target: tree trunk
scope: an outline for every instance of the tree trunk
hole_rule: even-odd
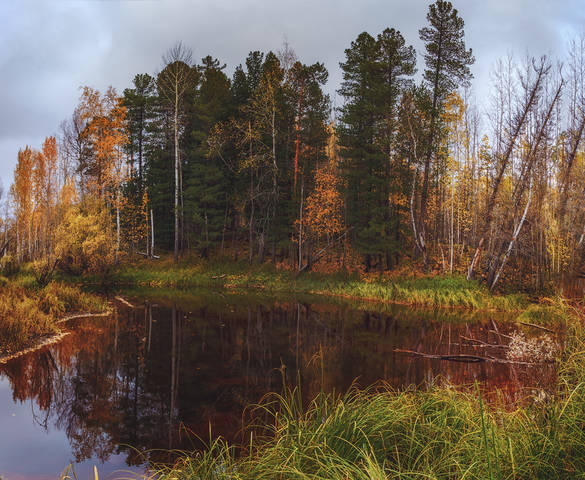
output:
[[[486,204],[486,211],[483,231],[472,261],[468,270],[467,280],[469,280],[473,278],[475,268],[480,255],[481,249],[485,243],[490,230],[493,219],[493,212],[503,176],[508,166],[512,152],[526,122],[529,113],[532,109],[537,99],[542,83],[550,68],[543,61],[538,68],[534,67],[536,69],[537,77],[529,91],[528,97],[523,106],[512,127],[512,132],[509,137],[506,148],[501,160],[494,182],[494,186]]]
[[[174,122],[174,143],[175,175],[174,212],[174,262],[178,262],[179,250],[179,148],[178,144],[179,140],[178,129],[178,108],[179,98],[178,85],[175,89]]]
[[[298,246],[298,271],[300,272],[302,269],[302,238],[303,230],[302,232],[303,222],[303,206],[304,184],[304,180],[301,183],[301,192],[299,212],[299,217],[300,221],[299,225]]]

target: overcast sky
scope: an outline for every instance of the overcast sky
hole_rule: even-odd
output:
[[[250,50],[277,51],[286,39],[303,63],[324,62],[330,74],[327,90],[333,95],[341,79],[339,63],[344,57],[344,51],[361,31],[369,31],[373,36],[388,26],[400,30],[408,43],[414,45],[419,55],[419,72],[423,68],[418,29],[425,25],[429,0],[212,0],[48,0],[44,1],[0,0],[0,175],[6,191],[11,182],[18,149],[28,145],[38,148],[46,136],[57,134],[61,121],[70,115],[78,102],[80,85],[88,85],[101,90],[112,84],[120,92],[130,85],[135,73],[153,73],[161,68],[161,55],[179,39],[193,50],[195,60],[210,54],[228,65],[228,75],[243,61]],[[533,55],[550,54],[563,57],[568,40],[578,34],[585,26],[585,0],[455,0],[454,4],[465,22],[466,42],[476,57],[473,85],[480,103],[489,93],[490,70],[495,60],[511,51],[521,55],[528,51]]]

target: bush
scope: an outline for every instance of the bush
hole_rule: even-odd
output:
[[[115,241],[115,235],[113,230],[109,213],[105,206],[96,203],[74,205],[66,212],[62,223],[58,227],[56,233],[56,253],[60,261],[59,267],[64,271],[76,275],[80,275],[85,273],[100,274],[105,274],[114,262],[116,250]]]

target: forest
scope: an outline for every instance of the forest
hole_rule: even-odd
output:
[[[582,261],[585,215],[582,207],[584,110],[585,38],[570,41],[565,59],[510,55],[493,65],[491,95],[482,112],[471,95],[473,55],[464,38],[464,21],[451,3],[439,1],[429,7],[426,25],[418,31],[426,49],[418,54],[396,28],[361,34],[346,48],[342,84],[337,92],[344,103],[335,109],[324,89],[329,74],[322,63],[304,64],[286,42],[278,52],[252,51],[228,79],[225,64],[209,55],[196,62],[189,47],[179,42],[165,52],[162,69],[156,74],[140,73],[123,92],[81,87],[78,106],[61,125],[58,137],[49,136],[40,148],[25,146],[20,150],[3,222],[3,261],[9,269],[24,262],[44,262],[45,271],[57,267],[75,274],[104,270],[111,264],[140,256],[152,258],[168,251],[174,258],[245,259],[251,263],[271,262],[287,270],[351,270],[385,273],[408,270],[441,273],[463,273],[469,278],[479,277],[491,290],[503,280],[520,289],[540,292],[565,273],[578,271]]]
[[[37,461],[44,474],[58,475],[52,460],[60,462],[61,480],[87,475],[108,477],[122,465],[142,479],[306,479],[488,479],[581,478],[585,473],[584,393],[585,202],[585,33],[570,38],[559,55],[511,52],[491,65],[490,85],[474,84],[475,51],[466,39],[464,18],[450,1],[434,0],[420,19],[418,39],[405,37],[395,26],[360,34],[345,48],[333,99],[326,62],[304,62],[286,40],[279,49],[251,50],[239,65],[227,65],[211,54],[199,59],[182,40],[167,48],[156,71],[137,73],[124,90],[94,88],[87,79],[70,114],[40,145],[21,145],[11,186],[0,201],[0,411],[13,438],[0,434],[0,480],[27,478],[29,465],[10,454],[11,442],[29,451],[27,430],[32,424],[62,456]]]

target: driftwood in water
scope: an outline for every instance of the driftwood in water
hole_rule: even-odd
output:
[[[487,347],[496,348],[509,348],[509,345],[497,344],[492,344],[473,338],[460,335],[460,339],[478,343],[475,345],[469,345],[474,347],[475,348],[480,347],[489,348]]]
[[[460,343],[451,343],[450,346],[461,347],[483,348],[499,348],[506,349],[510,347],[506,345],[492,344],[487,344],[489,343],[482,344]]]
[[[71,332],[60,332],[52,335],[45,336],[40,339],[36,344],[30,347],[8,355],[0,356],[0,365],[7,363],[9,361],[24,355],[30,353],[34,352],[44,347],[55,344],[61,341],[62,339],[71,334]]]
[[[517,361],[504,359],[495,358],[490,356],[481,356],[465,354],[454,354],[440,355],[423,353],[410,350],[399,349],[395,349],[392,351],[399,353],[403,353],[424,358],[434,359],[459,362],[470,363],[490,362],[507,364],[530,365],[536,365],[539,363]]]
[[[76,314],[69,316],[66,317],[56,322],[56,324],[64,323],[73,320],[86,318],[101,317],[105,317],[109,316],[113,312],[109,311],[105,311],[107,312],[97,313],[86,313]]]
[[[73,332],[68,331],[60,332],[52,334],[41,336],[34,345],[16,352],[2,356],[0,356],[0,365],[4,364],[11,360],[26,354],[34,352],[44,347],[58,343]],[[76,319],[96,317],[103,317],[111,315],[111,312],[98,313],[87,313],[75,314],[64,318],[54,323],[59,324]]]

